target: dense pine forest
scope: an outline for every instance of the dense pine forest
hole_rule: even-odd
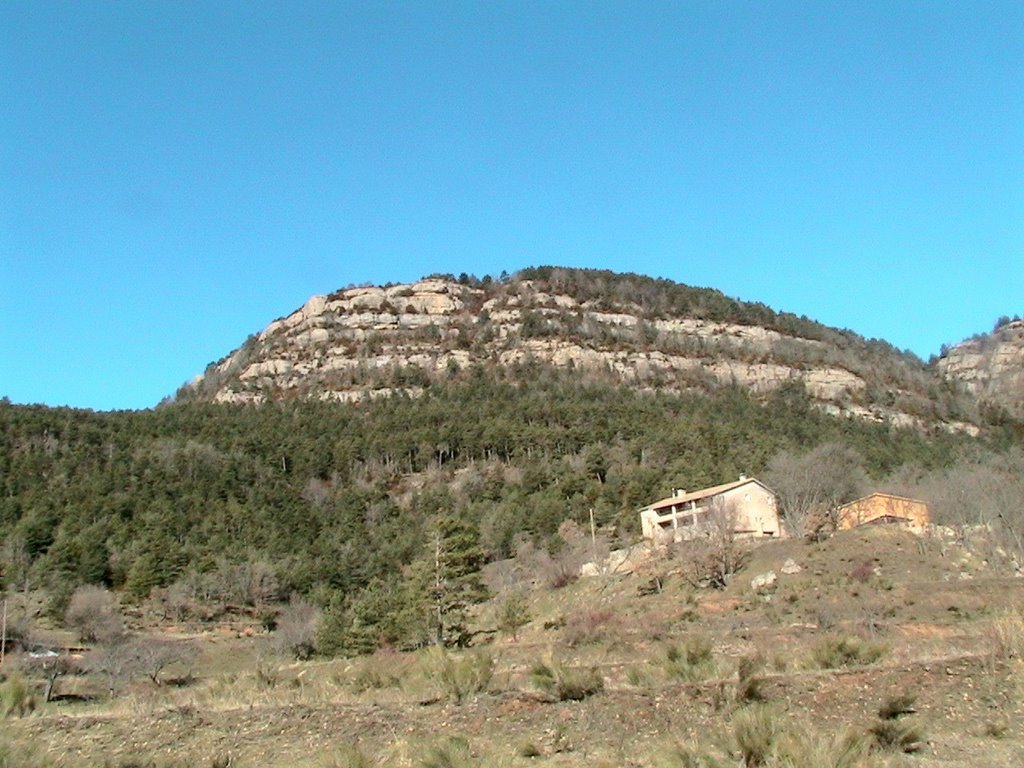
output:
[[[798,454],[829,442],[852,450],[868,479],[876,483],[902,471],[905,478],[940,471],[982,450],[979,440],[829,417],[814,407],[799,386],[788,387],[759,402],[743,389],[726,387],[710,395],[651,394],[599,383],[584,385],[568,374],[532,366],[500,373],[469,372],[416,398],[399,396],[356,404],[294,401],[258,407],[193,404],[169,405],[151,411],[100,413],[4,403],[0,410],[0,534],[3,538],[3,578],[9,591],[45,590],[52,616],[60,617],[76,585],[103,584],[136,601],[175,587],[198,599],[215,597],[240,603],[271,602],[296,594],[346,615],[368,587],[396,591],[411,577],[438,520],[458,521],[482,560],[508,557],[523,539],[555,552],[561,544],[557,532],[564,520],[587,521],[591,509],[600,528],[623,539],[636,534],[636,508],[678,487],[697,488],[764,471],[778,454]]]

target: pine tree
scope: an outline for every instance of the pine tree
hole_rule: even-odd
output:
[[[454,515],[441,515],[429,527],[424,555],[414,565],[411,586],[413,600],[418,604],[427,636],[423,639],[438,645],[464,645],[468,642],[467,615],[469,606],[487,599],[487,591],[482,582],[480,570],[485,562],[476,527]]]

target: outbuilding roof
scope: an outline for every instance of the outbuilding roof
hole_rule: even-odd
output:
[[[838,507],[839,510],[854,507],[868,500],[876,497],[880,497],[915,503],[927,506],[927,502],[920,500],[880,491],[876,491],[858,499],[849,502]]]

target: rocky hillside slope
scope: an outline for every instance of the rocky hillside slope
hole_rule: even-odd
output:
[[[976,336],[948,350],[938,361],[938,369],[944,378],[961,386],[983,403],[1000,408],[1017,419],[1024,419],[1024,320],[1019,319],[1002,323],[990,334]]]
[[[423,388],[481,366],[519,376],[536,364],[579,371],[581,376],[610,376],[637,388],[681,391],[736,384],[761,394],[799,382],[820,406],[832,413],[909,426],[974,432],[976,418],[969,405],[914,356],[889,346],[758,305],[731,300],[718,292],[647,278],[586,270],[536,268],[506,280],[434,277],[413,284],[351,288],[309,299],[303,307],[273,323],[177,393],[178,399],[246,403],[294,397],[351,401],[403,391],[414,395]]]

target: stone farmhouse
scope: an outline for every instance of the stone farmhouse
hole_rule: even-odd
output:
[[[881,492],[876,492],[841,506],[837,510],[837,526],[841,531],[869,524],[899,524],[916,533],[923,533],[930,524],[930,512],[926,502]]]
[[[657,543],[677,542],[697,538],[708,533],[713,526],[724,524],[733,535],[742,538],[779,538],[783,536],[775,495],[769,488],[756,479],[740,476],[739,480],[693,492],[675,491],[672,496],[653,503],[640,510],[643,537]]]

